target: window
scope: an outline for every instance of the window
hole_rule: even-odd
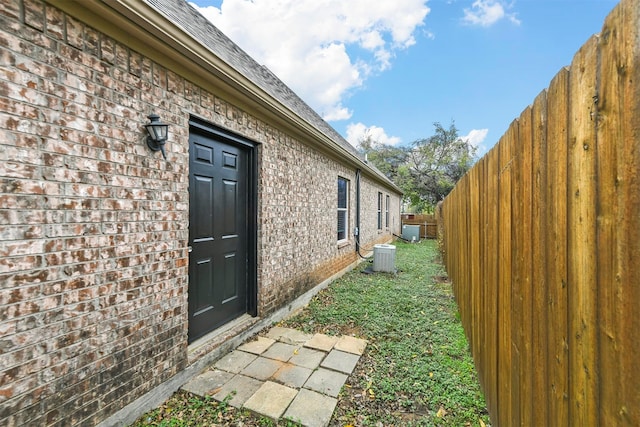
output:
[[[390,196],[386,194],[385,216],[385,227],[388,228],[389,228],[389,219],[390,201]]]
[[[382,230],[382,204],[383,196],[381,192],[379,192],[378,195],[378,200],[377,219],[377,226],[378,230]]]
[[[339,176],[338,181],[337,226],[337,240],[339,241],[347,239],[348,221],[348,203],[349,181]]]

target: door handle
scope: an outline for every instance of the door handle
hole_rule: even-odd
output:
[[[188,246],[188,253],[191,253],[193,249],[192,246]]]

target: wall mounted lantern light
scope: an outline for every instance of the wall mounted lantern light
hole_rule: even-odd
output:
[[[160,118],[157,114],[153,113],[148,116],[150,123],[146,124],[145,126],[148,133],[147,142],[148,147],[153,151],[161,151],[164,158],[166,160],[165,144],[168,137],[168,127],[169,125],[160,121]]]

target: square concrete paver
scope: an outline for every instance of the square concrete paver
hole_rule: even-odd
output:
[[[240,373],[243,369],[257,358],[256,355],[237,350],[236,350],[217,361],[214,365],[217,369],[229,372],[236,373]]]
[[[317,393],[311,390],[301,389],[285,413],[284,417],[300,423],[308,427],[325,427],[329,424],[337,403],[337,399]]]
[[[319,392],[333,397],[337,397],[341,388],[344,384],[348,376],[344,374],[323,368],[320,368],[314,372],[304,385],[305,388]]]
[[[308,341],[304,343],[304,346],[307,347],[327,352],[331,351],[337,342],[339,337],[324,335],[326,334],[321,334],[317,333]]]
[[[326,353],[319,351],[303,347],[303,348],[298,349],[297,354],[294,354],[289,361],[289,362],[294,364],[300,366],[311,369],[316,369],[320,364],[326,355]]]
[[[327,368],[341,372],[347,374],[351,374],[353,371],[360,357],[359,355],[344,352],[333,349],[322,362],[321,365],[322,367]]]
[[[361,339],[349,336],[343,336],[339,338],[339,339],[334,348],[338,350],[354,354],[361,355],[363,354],[367,344],[366,340]]]
[[[280,418],[297,394],[297,390],[273,382],[267,381],[245,402],[244,407],[249,410],[276,420]]]
[[[312,338],[312,335],[293,329],[289,328],[278,327],[274,327],[265,335],[269,338],[290,344],[302,344]]]
[[[240,407],[262,386],[263,382],[252,378],[241,375],[235,375],[232,379],[221,387],[213,397],[219,401],[223,401],[229,394],[234,393],[233,397],[229,400],[229,404],[235,407]]]
[[[270,378],[284,363],[276,360],[266,358],[261,356],[255,360],[244,369],[241,372],[241,374],[247,376],[260,380],[266,380]]]
[[[277,341],[269,338],[258,336],[256,340],[250,341],[238,347],[238,350],[258,355],[262,354],[265,351],[273,344]]]
[[[312,370],[304,367],[294,365],[289,363],[285,363],[273,376],[272,379],[289,387],[296,388],[301,388],[312,373]]]
[[[266,351],[261,356],[285,362],[289,361],[294,354],[299,350],[299,346],[284,343],[280,342],[276,342]]]
[[[182,386],[183,390],[202,396],[215,393],[226,383],[233,378],[234,374],[232,373],[216,370],[208,370],[194,378]]]

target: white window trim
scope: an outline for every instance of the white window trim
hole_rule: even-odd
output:
[[[390,197],[387,193],[385,201],[385,225],[386,229],[389,229],[390,211]]]
[[[377,209],[377,229],[382,231],[383,227],[383,220],[382,216],[383,208],[383,194],[382,192],[378,192]]]
[[[350,181],[343,177],[339,176],[337,181],[344,180],[346,184],[346,207],[342,208],[338,206],[337,213],[344,212],[345,218],[345,223],[344,238],[336,240],[339,245],[349,242],[349,224],[350,190]]]

